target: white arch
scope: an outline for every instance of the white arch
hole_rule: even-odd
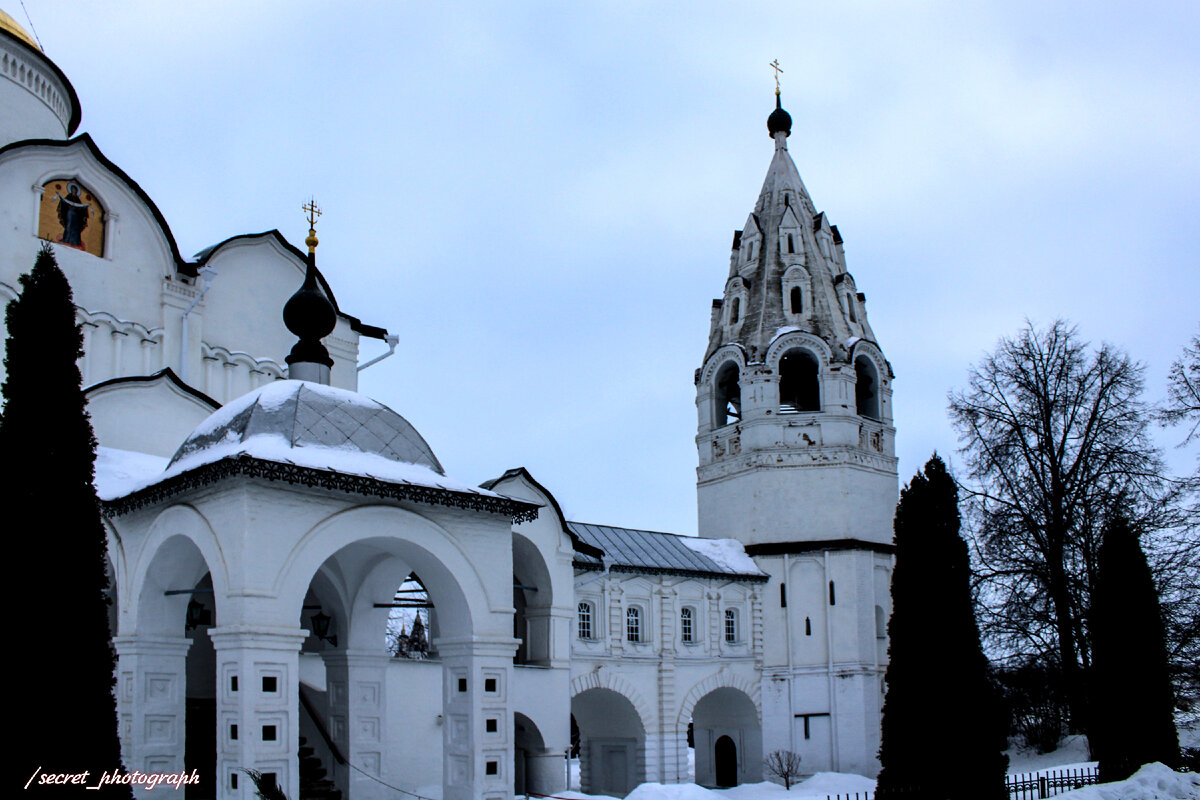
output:
[[[767,368],[773,371],[778,371],[780,360],[785,353],[794,349],[803,349],[808,351],[816,358],[819,368],[823,371],[827,369],[832,359],[832,352],[826,342],[813,334],[802,331],[792,330],[776,337],[768,347],[764,363]]]
[[[731,688],[740,691],[750,699],[754,706],[757,718],[760,723],[762,718],[761,703],[761,690],[758,682],[726,670],[723,670],[705,678],[693,686],[682,701],[676,722],[681,726],[686,726],[697,703],[705,696],[715,690],[723,688]]]
[[[741,345],[734,343],[728,343],[719,348],[709,359],[702,371],[700,381],[702,385],[711,384],[716,371],[727,362],[732,361],[738,366],[740,373],[744,373],[746,366],[745,352]]]
[[[644,729],[648,731],[652,729],[650,722],[655,720],[654,708],[627,679],[606,669],[599,669],[575,677],[571,683],[571,698],[573,699],[584,692],[593,689],[608,689],[622,696],[631,704],[641,720]]]
[[[140,549],[130,575],[127,595],[118,594],[121,605],[119,620],[122,636],[148,632],[143,628],[151,622],[145,611],[162,611],[158,606],[142,604],[162,603],[163,598],[144,597],[147,590],[155,591],[151,584],[160,580],[156,573],[168,566],[181,573],[173,576],[177,580],[196,582],[204,575],[196,565],[189,570],[199,574],[189,575],[187,566],[179,563],[181,540],[189,543],[197,551],[204,568],[211,576],[214,592],[214,601],[218,615],[222,613],[229,586],[228,566],[215,533],[206,518],[193,506],[181,504],[164,509],[149,527],[149,535]],[[164,588],[188,589],[189,584]]]
[[[873,362],[876,369],[877,378],[882,384],[891,377],[889,366],[880,349],[871,341],[860,339],[850,347],[849,358],[849,363],[853,364],[855,359],[860,355],[868,358]]]
[[[273,585],[274,594],[293,606],[288,612],[298,617],[305,593],[318,569],[332,556],[352,545],[372,543],[386,550],[389,544],[400,546],[406,552],[391,554],[411,562],[430,592],[441,595],[436,602],[445,613],[460,617],[478,631],[485,612],[511,614],[511,595],[500,599],[488,591],[488,584],[475,562],[453,534],[432,521],[414,512],[390,505],[366,505],[338,512],[321,521],[299,538],[285,558]],[[499,584],[511,593],[511,569]]]

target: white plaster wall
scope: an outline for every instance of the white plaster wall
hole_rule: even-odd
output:
[[[167,457],[173,456],[179,445],[194,428],[212,413],[213,409],[206,404],[170,385],[165,378],[155,382],[124,383],[100,389],[88,395],[88,411],[98,443],[103,446]]]
[[[770,453],[754,459],[751,468],[699,484],[699,535],[711,538],[736,538],[746,544],[850,538],[887,544],[893,538],[891,525],[897,494],[895,472],[844,463],[855,456],[847,450],[841,466],[822,463],[820,456],[814,456],[809,465],[775,466],[776,459]]]
[[[389,711],[386,722],[388,751],[384,762],[387,774],[384,779],[396,786],[412,791],[431,786],[442,787],[442,696],[443,670],[440,662],[390,659],[386,675],[387,707]]]
[[[219,272],[204,300],[203,339],[212,348],[244,353],[254,359],[269,359],[281,365],[297,339],[285,327],[282,317],[283,307],[304,281],[305,265],[293,253],[281,247],[274,236],[258,236],[235,240],[223,246],[209,258],[208,264]],[[339,317],[337,326],[325,343],[335,361],[330,383],[354,391],[357,387],[357,357],[358,337],[345,319]],[[227,393],[225,376],[206,378],[206,391],[224,402],[233,398],[220,396]],[[205,367],[198,349],[192,352],[192,366],[198,376]]]
[[[189,383],[223,403],[282,375],[285,359],[296,339],[282,323],[282,307],[304,280],[304,264],[269,235],[235,240],[214,254],[209,263],[219,271],[210,290],[188,316],[187,354],[182,353],[183,313],[199,295],[202,285],[178,273],[168,235],[136,192],[101,163],[82,140],[66,147],[29,146],[5,154],[0,160],[0,196],[7,198],[0,210],[0,287],[9,297],[17,292],[19,276],[31,270],[42,241],[37,234],[41,186],[52,178],[78,178],[104,206],[105,220],[93,219],[89,225],[106,225],[106,238],[102,257],[63,246],[54,247],[57,260],[70,282],[82,319],[89,327],[83,368],[86,385],[128,375],[148,374],[168,366]],[[341,388],[356,389],[359,336],[342,316],[325,343],[335,361],[330,382]]]

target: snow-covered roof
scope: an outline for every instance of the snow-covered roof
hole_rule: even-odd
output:
[[[102,448],[97,461],[97,494],[108,509],[120,513],[235,474],[351,492],[511,514],[516,519],[535,519],[538,506],[449,478],[420,434],[396,412],[357,393],[302,381],[276,381],[228,403],[195,428],[169,462],[139,453]]]
[[[254,439],[279,440],[295,450],[310,447],[378,456],[388,461],[423,466],[440,475],[445,473],[429,446],[412,425],[388,407],[355,392],[303,381],[289,380],[273,382],[230,402],[197,426],[180,447],[171,461],[172,466],[184,463],[205,463],[238,449],[239,444],[262,450],[265,444]]]
[[[666,533],[568,521],[568,526],[580,539],[604,552],[603,559],[577,553],[575,563],[583,568],[602,569],[606,562],[622,571],[734,578],[757,581],[766,580],[766,576],[746,553],[741,543],[732,539],[705,539]]]

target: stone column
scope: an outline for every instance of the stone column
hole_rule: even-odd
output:
[[[249,800],[255,796],[252,784],[242,769],[252,769],[275,775],[276,782],[287,797],[299,797],[298,749],[299,745],[299,650],[308,633],[298,628],[235,626],[211,628],[209,634],[216,649],[218,750],[217,755],[218,797]]]
[[[563,752],[555,752],[548,749],[540,753],[528,753],[526,761],[526,790],[531,793],[550,795],[560,794],[567,789],[566,780],[566,762]]]
[[[389,657],[385,651],[336,651],[323,655],[326,670],[329,706],[328,715],[330,736],[353,767],[349,770],[347,786],[339,786],[351,797],[364,800],[391,798],[394,793],[378,780],[386,780],[382,774],[383,756],[386,751],[386,673]]]
[[[184,768],[186,716],[186,654],[192,641],[184,637],[122,636],[113,639],[118,658],[116,690],[122,755],[126,769],[147,772],[181,772]]]
[[[437,640],[437,649],[443,661],[443,702],[444,714],[443,737],[443,800],[512,800],[514,784],[514,744],[511,738],[513,712],[509,700],[513,658],[518,642],[515,638],[470,638]]]

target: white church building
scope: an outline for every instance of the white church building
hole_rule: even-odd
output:
[[[0,299],[9,302],[46,241],[71,283],[85,339],[81,370],[99,448],[97,483],[108,533],[119,724],[125,767],[150,772],[201,771],[191,797],[252,798],[246,768],[269,773],[289,797],[397,798],[402,791],[447,800],[498,800],[567,789],[567,754],[577,746],[583,792],[622,796],[644,781],[725,786],[764,780],[763,757],[776,749],[800,753],[805,771],[877,772],[897,480],[889,366],[868,324],[864,300],[846,266],[840,233],[813,204],[786,147],[792,120],[777,101],[767,123],[773,146],[763,187],[734,242],[721,298],[712,304],[710,337],[696,376],[699,537],[566,520],[544,477],[498,464],[495,479],[474,487],[447,475],[430,444],[399,413],[356,392],[362,338],[395,342],[386,331],[345,311],[317,267],[315,234],[301,251],[276,232],[213,235],[214,245],[186,258],[152,199],[79,128],[81,107],[69,80],[12,18],[0,11]],[[392,623],[415,608],[428,632],[429,652],[397,656]]]

